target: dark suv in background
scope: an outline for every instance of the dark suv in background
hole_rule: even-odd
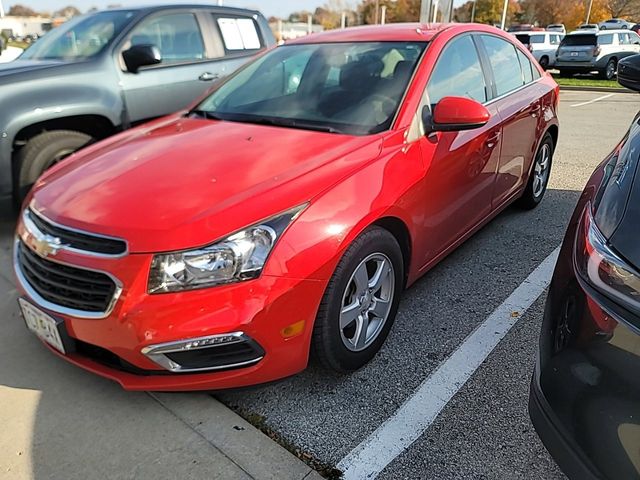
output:
[[[14,62],[0,65],[0,197],[12,194],[20,199],[44,170],[85,145],[147,120],[183,109],[209,89],[214,81],[231,73],[260,51],[276,43],[264,17],[256,11],[200,5],[161,6],[107,10],[76,18],[50,32],[29,48]]]

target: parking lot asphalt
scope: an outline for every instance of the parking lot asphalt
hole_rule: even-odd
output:
[[[381,353],[365,368],[349,376],[332,376],[313,366],[304,373],[276,384],[247,390],[217,394],[218,399],[233,407],[263,417],[268,428],[324,463],[336,465],[406,402],[418,387],[503,300],[561,243],[567,223],[586,181],[595,167],[622,137],[640,106],[640,96],[618,94],[601,99],[604,94],[591,92],[562,92],[560,109],[561,131],[548,192],[541,206],[526,213],[510,207],[405,293],[395,325]],[[542,297],[535,303],[418,440],[386,467],[379,477],[391,479],[496,478],[563,478],[561,473],[538,439],[528,418],[527,409],[528,387],[535,355],[544,302]]]
[[[350,376],[331,375],[314,366],[299,375],[271,385],[213,394],[217,399],[249,418],[288,446],[296,448],[324,465],[336,466],[404,404],[421,385],[560,243],[568,220],[583,187],[593,169],[624,134],[640,105],[640,96],[621,94],[609,96],[594,92],[562,92],[560,109],[561,131],[547,196],[540,207],[526,213],[511,207],[474,236],[405,293],[396,322],[384,348],[370,364]],[[544,294],[520,317],[513,328],[440,412],[428,429],[381,472],[379,479],[477,479],[534,478],[557,479],[564,478],[538,439],[530,423],[526,409],[529,383],[544,303]],[[113,402],[119,418],[130,414],[131,421],[157,414],[139,395],[122,392],[119,388],[53,358],[22,330],[11,329],[15,345],[5,345],[2,362],[11,363],[10,352],[22,348],[34,349],[27,369],[36,369],[39,362],[47,362],[48,380],[43,385],[18,370],[0,377],[0,387],[38,392],[29,402],[39,401],[45,407],[19,420],[22,444],[30,442],[41,458],[32,460],[33,478],[48,478],[44,469],[48,442],[60,442],[81,424],[65,425],[74,415],[58,413],[65,406],[52,400],[64,390],[77,391],[80,403],[96,398]],[[9,257],[14,216],[0,211],[0,259]],[[104,464],[121,472],[117,478],[129,478],[136,452],[123,453],[122,449],[111,449],[118,458]],[[206,449],[199,448],[193,456],[198,465],[190,478],[200,478],[213,461],[206,458]],[[5,260],[0,271],[0,287],[7,289],[13,277]],[[169,447],[170,459],[186,462],[189,456],[181,446]],[[54,431],[43,435],[42,426],[59,414],[60,436]],[[16,305],[7,307],[1,322],[19,322]],[[107,425],[109,417],[102,414],[88,427],[100,429],[100,421]],[[102,439],[117,439],[117,431],[108,427]],[[152,449],[143,449],[140,461],[152,461]],[[57,460],[56,465],[62,474],[66,465]],[[161,472],[165,462],[158,460],[156,471]],[[193,394],[179,394],[177,398],[192,399]]]

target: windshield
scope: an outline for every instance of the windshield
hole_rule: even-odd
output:
[[[585,35],[581,34],[579,35],[573,35],[567,36],[561,41],[561,46],[595,46],[597,43],[597,35]]]
[[[100,12],[89,16],[79,17],[70,21],[51,31],[21,54],[20,59],[43,60],[75,60],[93,57],[99,53],[118,35],[135,12],[118,10]]]
[[[250,123],[258,123],[339,133],[362,135],[384,131],[390,127],[413,72],[426,46],[423,42],[370,42],[364,43],[346,43],[287,45],[277,48],[259,58],[224,84],[197,108],[198,112],[211,118]]]

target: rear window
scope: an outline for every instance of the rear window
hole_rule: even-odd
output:
[[[607,34],[603,35],[598,36],[598,44],[603,45],[609,45],[613,44],[613,34]]]
[[[595,46],[597,43],[597,35],[585,35],[581,34],[579,35],[573,35],[567,36],[561,41],[561,46]]]
[[[228,52],[248,50],[256,50],[261,48],[261,41],[254,20],[250,18],[217,18],[218,26],[222,35],[225,48]]]
[[[516,37],[521,43],[525,45],[529,45],[530,40],[530,36],[527,34],[518,34],[520,35],[516,35]]]

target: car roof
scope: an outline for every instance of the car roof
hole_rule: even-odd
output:
[[[540,30],[538,31],[529,31],[513,32],[509,32],[515,35],[527,34],[528,35],[548,34],[558,35],[558,32],[549,31],[545,30]]]
[[[136,5],[124,7],[122,6],[115,8],[110,8],[99,10],[99,12],[110,11],[137,11],[152,12],[178,8],[183,9],[199,9],[204,8],[227,12],[230,14],[234,13],[253,14],[259,14],[259,12],[253,9],[249,9],[215,5],[202,3],[185,4],[175,3],[159,3],[154,5]]]
[[[472,31],[494,33],[504,36],[509,34],[494,27],[480,24],[462,23],[434,23],[430,24],[414,23],[395,23],[384,25],[371,25],[332,30],[313,34],[287,41],[286,44],[303,44],[349,42],[404,41],[429,42],[437,35],[445,31],[451,32],[455,34]]]
[[[630,30],[626,29],[608,29],[604,30],[590,31],[586,30],[588,29],[579,30],[573,31],[567,34],[572,36],[577,35],[604,35],[614,33],[629,33]]]

